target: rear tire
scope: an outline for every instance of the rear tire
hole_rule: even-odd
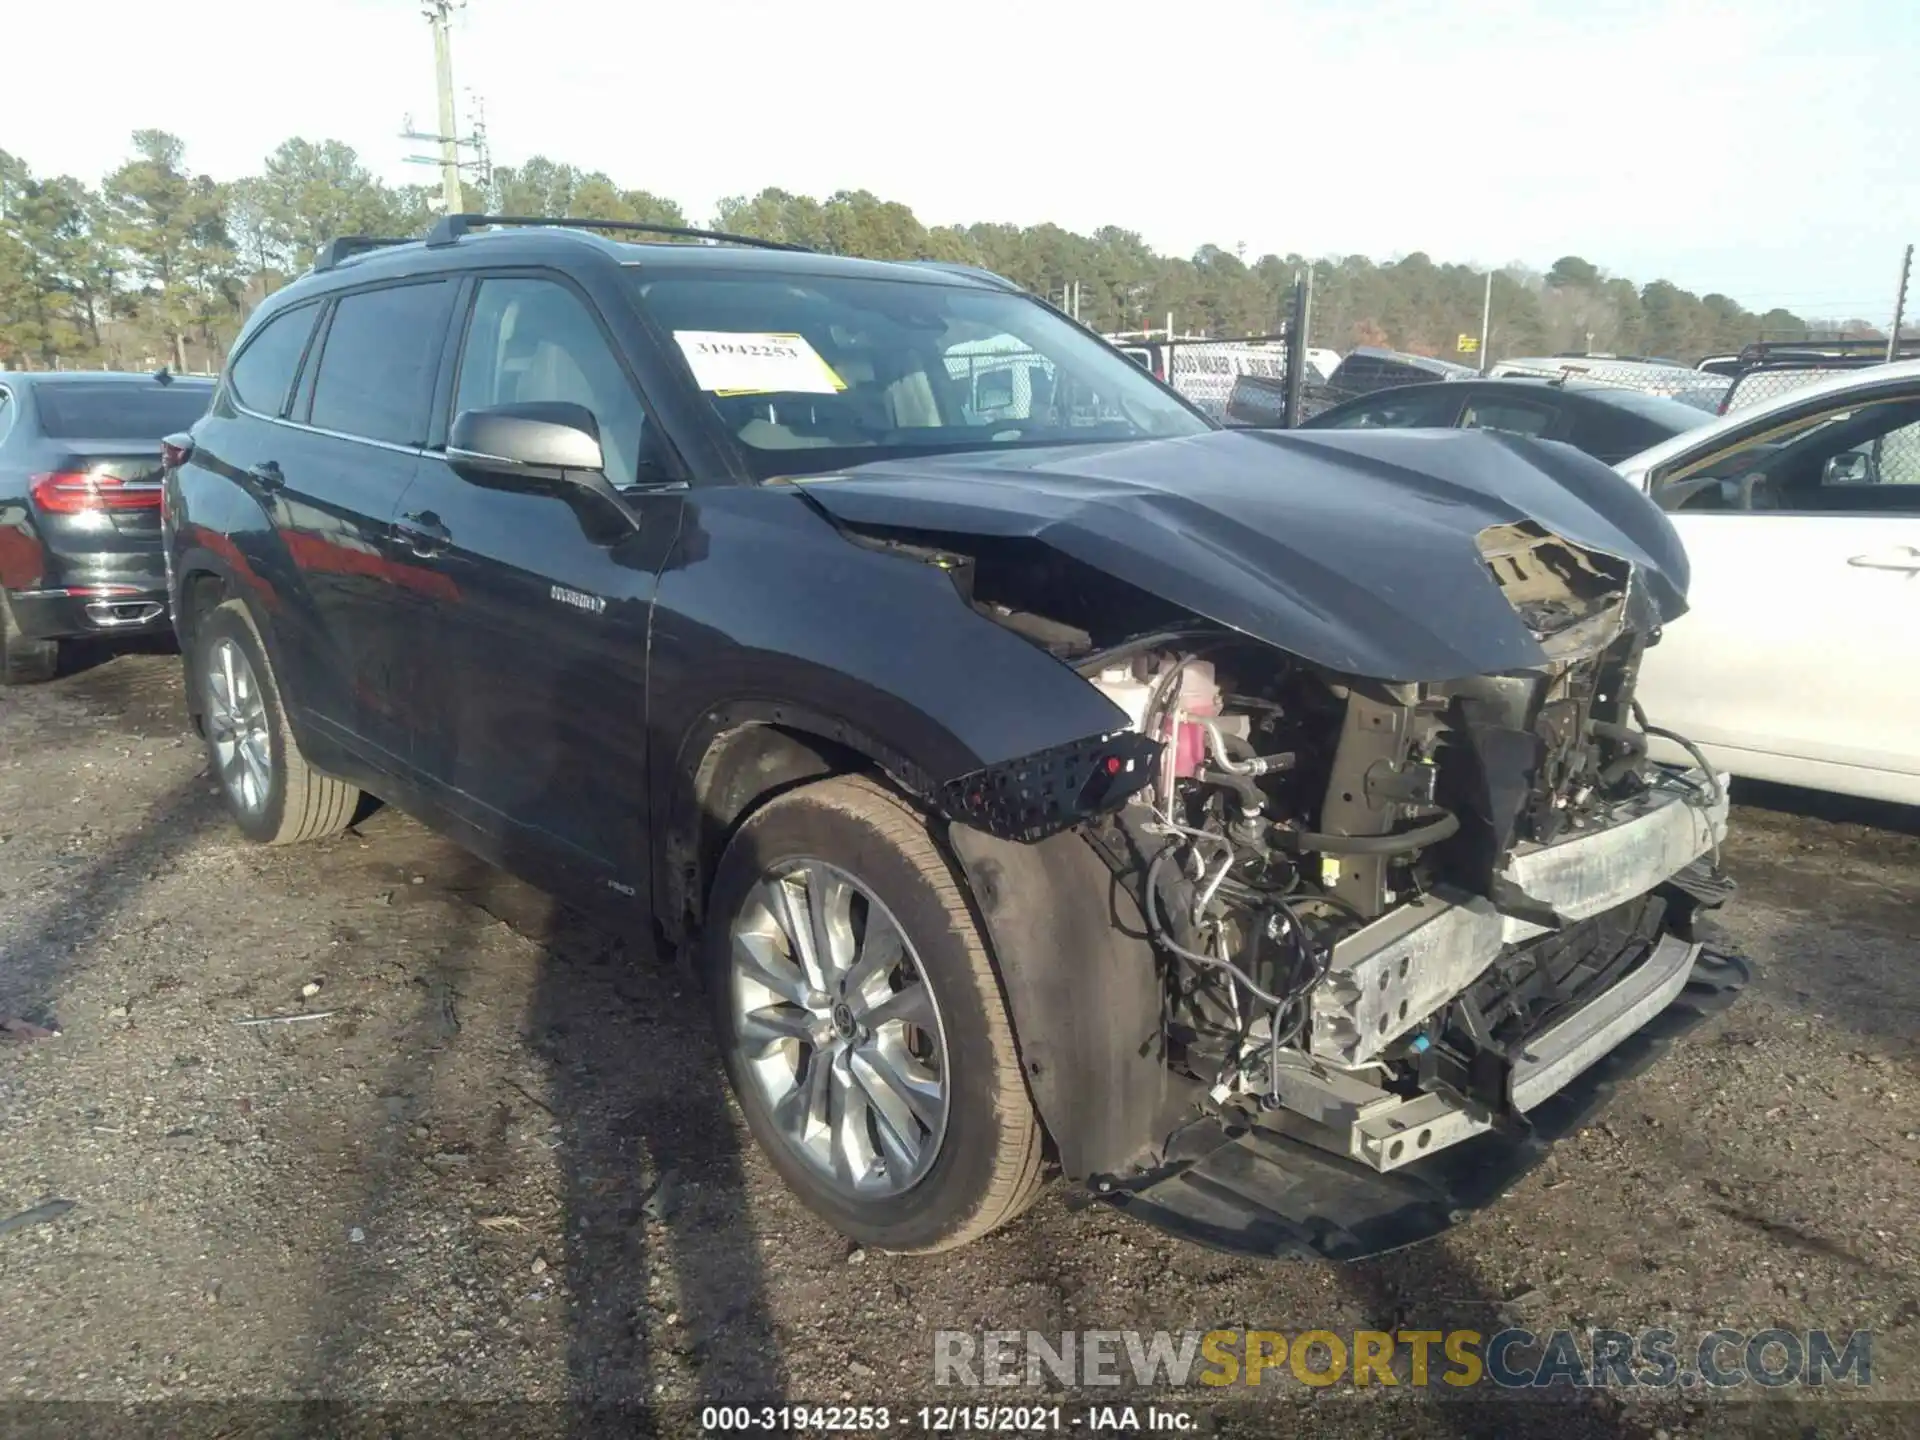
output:
[[[701,945],[716,1029],[729,1078],[756,1139],[787,1183],[812,1210],[861,1245],[895,1252],[932,1252],[964,1245],[1019,1215],[1042,1189],[1043,1133],[1027,1089],[998,980],[961,883],[920,815],[894,794],[864,777],[836,777],[789,791],[766,804],[740,827],[718,864]],[[815,893],[831,893],[807,946],[840,957],[822,985],[792,936],[813,912]],[[811,1094],[814,1074],[821,1076],[817,1111]]]
[[[0,685],[17,685],[42,683],[53,678],[58,667],[59,647],[58,641],[29,639],[19,630],[4,591],[0,589]]]
[[[341,832],[351,823],[363,796],[360,789],[314,770],[304,758],[286,722],[275,677],[260,635],[244,602],[232,598],[201,616],[194,629],[189,672],[205,721],[209,761],[231,816],[247,839],[273,846],[320,838]]]

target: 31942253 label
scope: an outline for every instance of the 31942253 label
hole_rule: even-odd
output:
[[[845,383],[802,334],[769,332],[730,332],[677,330],[673,336],[700,388],[720,396],[756,394],[833,394],[845,390]]]

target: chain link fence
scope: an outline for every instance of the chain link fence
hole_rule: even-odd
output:
[[[1823,365],[1799,363],[1761,362],[1744,369],[1734,377],[1722,407],[1722,413],[1732,414],[1768,403],[1782,396],[1814,385],[1842,373],[1869,368],[1872,362],[1846,360]]]
[[[1222,338],[1155,332],[1108,335],[1109,341],[1215,421],[1232,425],[1281,426],[1298,422],[1305,387],[1324,378],[1306,348],[1293,344],[1293,336],[1306,334],[1307,291],[1303,281],[1296,280],[1287,318],[1278,331],[1269,334]]]
[[[1230,424],[1284,425],[1292,354],[1285,329],[1273,334],[1222,339],[1200,336],[1109,336],[1121,351],[1171,386],[1210,418]]]
[[[1502,360],[1489,370],[1490,377],[1520,376],[1553,379],[1566,378],[1631,390],[1687,403],[1708,415],[1719,413],[1731,382],[1727,377],[1702,372],[1675,361],[1632,357],[1594,356],[1558,356]]]

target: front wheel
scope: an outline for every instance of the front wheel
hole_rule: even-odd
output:
[[[809,785],[772,800],[741,827],[723,855],[714,884],[703,945],[718,1035],[728,1074],[757,1142],[808,1206],[859,1243],[891,1251],[935,1251],[969,1242],[1019,1214],[1041,1186],[1042,1134],[1023,1080],[1012,1030],[985,945],[956,877],[921,817],[900,799],[869,780],[846,776]]]
[[[251,841],[282,845],[338,833],[351,823],[362,795],[357,788],[317,772],[308,764],[286,722],[279,691],[264,645],[244,601],[227,600],[203,616],[194,628],[189,677],[198,692],[210,762],[234,822]]]

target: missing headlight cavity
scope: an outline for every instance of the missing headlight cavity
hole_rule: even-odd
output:
[[[1631,567],[1626,561],[1569,543],[1532,521],[1486,527],[1476,536],[1476,544],[1489,572],[1521,619],[1543,644],[1601,616],[1618,619],[1631,578]]]
[[[853,543],[923,562],[948,574],[964,602],[978,613],[1037,644],[1059,658],[1072,661],[1145,632],[1192,621],[1192,615],[1123,580],[1065,554],[1040,540],[1028,537],[960,536],[866,525],[841,525],[841,530]]]

